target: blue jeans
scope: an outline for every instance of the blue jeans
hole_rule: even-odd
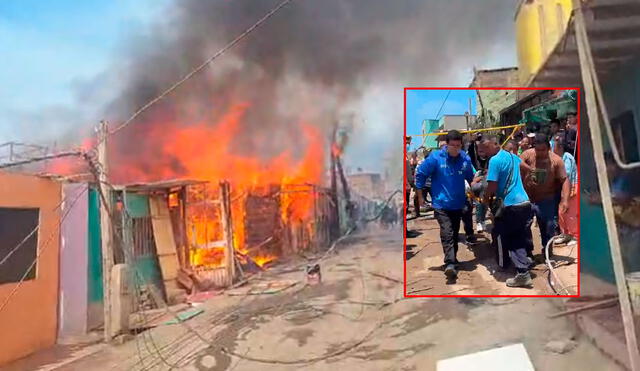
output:
[[[558,224],[558,217],[559,197],[552,197],[552,198],[532,203],[534,215],[535,215],[540,231],[543,248],[542,252],[544,253],[544,249],[549,240],[557,234]],[[552,246],[550,246],[550,256],[552,252]]]

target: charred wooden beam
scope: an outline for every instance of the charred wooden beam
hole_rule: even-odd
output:
[[[230,186],[228,181],[220,181],[220,191],[221,209],[223,230],[226,242],[225,251],[225,263],[228,285],[231,286],[235,277],[235,272],[236,268],[235,263],[235,251],[233,243],[233,230],[231,213],[230,192]]]

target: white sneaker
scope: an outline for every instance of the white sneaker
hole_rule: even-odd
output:
[[[485,231],[486,227],[485,228],[485,223],[477,223],[477,225],[476,229],[478,233],[481,233]]]

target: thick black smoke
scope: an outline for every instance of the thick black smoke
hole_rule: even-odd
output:
[[[496,45],[511,42],[514,31],[513,16],[516,0],[396,0],[294,0],[229,53],[219,59],[203,74],[194,78],[140,117],[128,134],[118,139],[120,152],[135,156],[136,152],[153,150],[142,145],[147,126],[169,119],[189,123],[201,118],[214,121],[234,102],[244,101],[252,105],[243,127],[250,135],[239,137],[236,146],[243,151],[269,156],[292,142],[299,151],[305,143],[299,143],[296,125],[300,119],[328,128],[359,100],[367,90],[377,85],[389,88],[389,94],[401,97],[403,85],[451,85],[464,69],[480,64],[494,53]],[[164,20],[146,37],[131,41],[123,58],[127,67],[120,75],[128,81],[119,97],[104,113],[114,121],[122,120],[243,31],[276,5],[278,1],[256,0],[179,0],[168,7]],[[397,133],[401,133],[402,106],[397,106],[398,114],[383,125],[394,125]]]

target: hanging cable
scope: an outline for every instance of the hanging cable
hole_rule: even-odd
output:
[[[3,310],[8,304],[11,299],[16,293],[19,290],[29,273],[35,266],[40,256],[46,249],[51,243],[55,239],[53,238],[57,233],[59,229],[55,228],[54,229],[42,246],[37,252],[36,256],[24,273],[21,278],[13,289],[5,299],[0,307],[0,314]],[[72,209],[75,204],[80,198],[89,188],[85,188],[82,192],[79,193],[69,206],[67,210],[60,219],[59,223],[61,224],[66,218]],[[3,260],[3,264],[4,262],[7,260]],[[27,239],[30,237],[28,235]]]
[[[437,120],[448,98],[451,92],[451,90],[448,90],[447,94],[444,99],[435,117],[436,121]]]

